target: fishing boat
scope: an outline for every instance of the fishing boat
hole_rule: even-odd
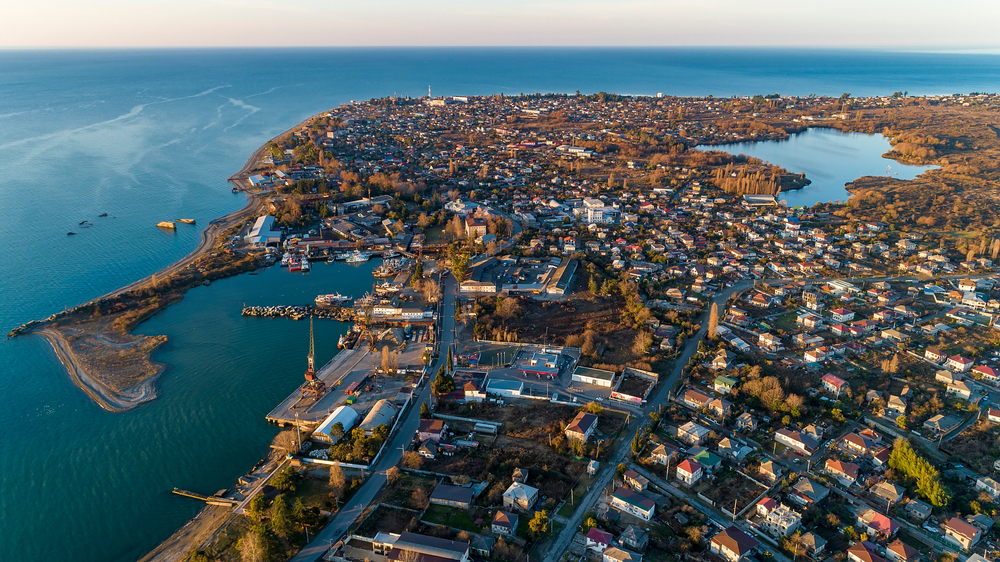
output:
[[[307,257],[303,256],[300,261],[300,268],[302,272],[308,272],[310,269],[310,263]]]
[[[400,255],[398,252],[391,250],[387,250],[382,253],[382,258],[387,259],[398,257]]]
[[[406,259],[391,259],[383,261],[383,263],[373,271],[373,276],[377,278],[394,277],[402,269],[406,262]]]
[[[347,263],[360,263],[367,262],[371,258],[371,254],[358,251],[348,254],[346,259]]]
[[[292,256],[289,261],[289,271],[301,271],[301,262],[297,256]]]
[[[315,303],[318,305],[342,305],[351,301],[353,297],[343,295],[339,293],[332,294],[320,295],[315,298]]]
[[[289,252],[285,252],[280,262],[280,266],[283,267],[289,267],[290,260],[292,256]]]

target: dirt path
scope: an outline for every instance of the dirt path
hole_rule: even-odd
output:
[[[167,539],[142,558],[139,562],[178,562],[184,559],[192,550],[212,536],[227,519],[232,512],[228,507],[207,505],[194,517]]]

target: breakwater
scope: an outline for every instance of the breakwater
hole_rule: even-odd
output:
[[[312,317],[320,319],[329,319],[349,322],[355,320],[355,312],[353,308],[337,307],[324,307],[309,305],[279,305],[275,306],[244,306],[241,315],[253,317],[272,318],[289,318],[295,320],[300,320]]]

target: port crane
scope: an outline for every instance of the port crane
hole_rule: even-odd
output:
[[[313,318],[314,317],[310,316],[310,338],[308,360],[308,368],[304,375],[305,381],[301,388],[301,397],[304,398],[310,395],[314,396],[317,401],[326,391],[326,386],[324,382],[317,377],[315,370],[315,356],[314,341]]]

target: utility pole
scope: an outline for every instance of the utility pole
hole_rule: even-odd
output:
[[[299,414],[297,411],[295,414],[296,423],[297,437],[298,441],[297,442],[297,447],[300,453],[302,448],[301,433],[301,429],[299,423]]]

